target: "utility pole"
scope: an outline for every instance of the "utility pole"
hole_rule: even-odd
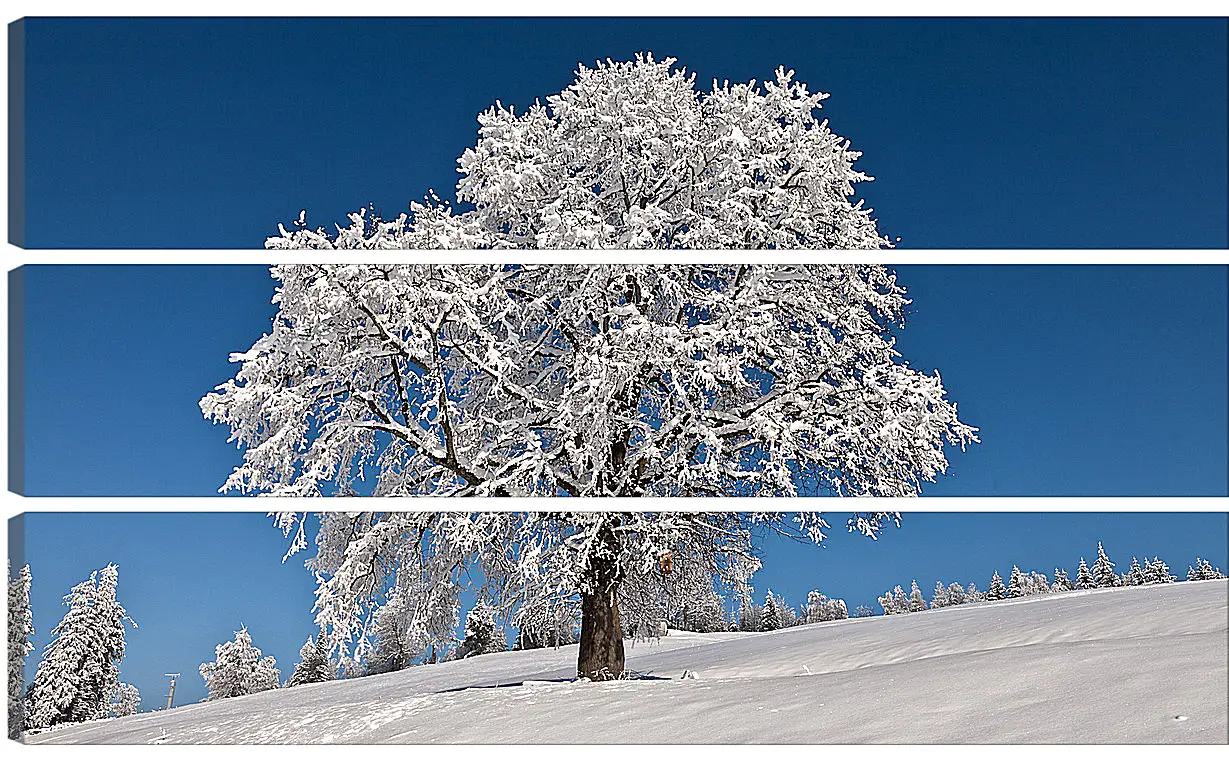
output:
[[[164,675],[170,679],[168,697],[166,707],[167,710],[171,709],[173,701],[174,691],[177,679],[181,673],[164,673]]]

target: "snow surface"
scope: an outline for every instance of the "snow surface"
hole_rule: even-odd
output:
[[[644,678],[600,684],[573,682],[576,647],[499,653],[355,680],[334,681],[80,725],[26,737],[27,743],[746,743],[1225,743],[1229,738],[1229,581],[1219,580],[1057,594],[804,626],[768,633],[672,634],[659,640],[628,645],[628,666]]]

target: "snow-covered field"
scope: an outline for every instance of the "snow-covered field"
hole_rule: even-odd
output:
[[[672,634],[660,640],[628,647],[628,666],[646,679],[597,684],[572,682],[576,647],[503,653],[361,679],[322,683],[76,726],[26,737],[27,743],[750,743],[1225,743],[1229,738],[1227,694],[1229,690],[1229,580],[1058,594],[896,616],[846,620],[760,634]]]

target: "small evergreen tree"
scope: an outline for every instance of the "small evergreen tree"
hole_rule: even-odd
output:
[[[893,590],[892,598],[896,613],[901,614],[909,613],[909,597],[899,584]]]
[[[493,609],[484,602],[479,601],[469,612],[466,617],[465,636],[456,653],[458,659],[492,653],[507,651],[506,638],[496,625]]]
[[[1136,586],[1143,585],[1146,581],[1144,571],[1137,558],[1133,557],[1132,564],[1128,572],[1122,577],[1122,581],[1125,586]]]
[[[1188,569],[1187,581],[1200,580],[1207,580],[1222,579],[1226,577],[1208,561],[1202,559],[1197,557],[1195,566]]]
[[[848,619],[849,615],[846,603],[843,599],[831,599],[827,602],[826,613],[829,621],[835,621]]]
[[[251,636],[245,626],[235,633],[234,640],[215,646],[216,661],[200,665],[199,670],[210,692],[205,700],[209,701],[246,695],[276,688],[279,684],[279,671],[276,667],[276,659],[271,656],[263,656],[259,648],[253,646]]]
[[[1097,583],[1083,558],[1081,557],[1077,573],[1076,584],[1076,589],[1094,589],[1098,587]]]
[[[1069,577],[1067,572],[1063,569],[1055,568],[1054,575],[1054,582],[1052,587],[1052,591],[1059,592],[1072,590],[1075,586]]]
[[[763,608],[761,627],[761,631],[774,631],[783,628],[783,621],[778,609],[778,602],[774,597],[773,593],[770,589],[767,594]]]
[[[327,681],[335,679],[335,671],[329,659],[327,641],[322,628],[316,638],[309,637],[300,650],[300,660],[287,683],[288,687]]]
[[[24,671],[26,660],[33,647],[30,638],[34,631],[29,601],[31,581],[29,564],[22,567],[16,579],[11,576],[11,560],[8,565],[7,581],[8,587],[8,612],[7,658],[8,668],[8,736],[15,739],[20,736],[25,720]]]
[[[941,581],[937,581],[935,585],[930,607],[933,608],[941,608],[952,604],[948,589]]]
[[[744,604],[741,611],[739,625],[740,631],[747,632],[762,632],[763,626],[764,610],[760,605],[753,603],[748,600]]]
[[[979,589],[975,582],[970,582],[965,592],[965,600],[969,603],[984,602],[987,598],[986,594]]]
[[[827,620],[827,597],[818,591],[810,591],[808,595],[808,600],[806,608],[806,623],[810,624],[822,622]]]
[[[1101,542],[1098,542],[1098,556],[1092,567],[1092,574],[1098,588],[1106,588],[1119,586],[1118,576],[1114,571],[1115,564],[1109,559],[1104,550]]]
[[[1156,583],[1172,583],[1176,581],[1176,577],[1170,573],[1168,566],[1159,556],[1154,558],[1150,561],[1146,558],[1144,572],[1145,583],[1151,584]]]
[[[993,574],[989,589],[986,594],[986,600],[1002,600],[1008,597],[1007,591],[1003,582],[997,570]]]
[[[927,603],[915,579],[912,583],[908,606],[908,612],[918,612],[927,610]]]
[[[27,702],[27,720],[30,728],[44,728],[56,725],[104,718],[108,715],[110,702],[118,682],[119,668],[125,653],[125,622],[136,627],[117,598],[118,567],[110,563],[105,569],[92,573],[89,579],[75,586],[64,599],[69,611],[52,632],[54,638],[45,648]]]
[[[855,618],[866,618],[874,615],[871,607],[864,604],[861,604],[856,607],[853,614]]]
[[[1024,581],[1024,575],[1016,565],[1014,565],[1011,573],[1007,590],[1007,597],[1012,598],[1020,597],[1028,593],[1027,592]]]
[[[948,587],[947,593],[949,605],[961,605],[968,601],[968,597],[963,587],[958,582],[953,582]]]
[[[139,710],[141,699],[138,688],[130,683],[119,682],[114,690],[110,700],[109,711],[110,717],[117,718],[136,714]]]

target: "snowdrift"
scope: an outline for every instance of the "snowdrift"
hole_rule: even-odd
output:
[[[628,644],[628,664],[642,679],[596,684],[573,681],[576,647],[501,653],[362,679],[327,682],[70,727],[26,737],[27,743],[221,744],[244,743],[1225,743],[1229,738],[1226,693],[1229,688],[1229,581],[1221,580],[1059,594],[935,610],[910,615],[854,619],[759,634],[672,634],[657,641]]]

